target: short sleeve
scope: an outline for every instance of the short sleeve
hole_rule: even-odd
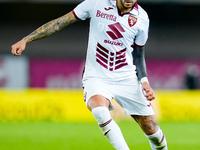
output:
[[[137,44],[139,46],[144,46],[146,43],[148,38],[149,28],[149,19],[146,19],[142,24],[142,25],[135,39],[135,44]]]
[[[78,5],[77,6],[73,11],[74,15],[79,19],[82,20],[86,20],[84,19],[90,18],[90,17],[94,10],[97,2],[97,0],[84,0],[83,2]]]

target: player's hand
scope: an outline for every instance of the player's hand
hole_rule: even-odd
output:
[[[144,92],[143,92],[145,96],[147,99],[147,100],[151,101],[155,99],[155,95],[153,90],[150,86],[148,82],[143,82],[142,87],[142,88]]]
[[[23,38],[22,40],[11,46],[12,50],[11,53],[16,56],[20,56],[23,51],[23,49],[24,51],[26,46],[26,42]]]

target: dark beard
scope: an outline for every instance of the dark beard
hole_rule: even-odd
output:
[[[129,7],[125,7],[122,1],[123,0],[120,0],[120,2],[123,7],[123,8],[127,9],[131,8]],[[133,8],[134,8],[135,4],[131,7]]]

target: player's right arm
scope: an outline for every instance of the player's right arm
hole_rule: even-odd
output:
[[[65,15],[51,21],[43,25],[24,38],[18,42],[16,44],[12,45],[12,54],[16,55],[17,56],[21,55],[21,54],[26,47],[26,44],[32,41],[38,40],[49,36],[59,31],[65,27],[73,23],[78,21],[78,20],[71,11],[69,13]]]
[[[145,47],[143,46],[137,46],[136,43],[134,46],[134,50],[132,54],[133,56],[133,62],[136,66],[137,75],[139,80],[140,80],[142,84],[142,88],[145,93],[144,93],[146,98],[150,101],[154,99],[155,99],[155,95],[153,90],[150,85],[147,78],[147,72],[145,58]]]

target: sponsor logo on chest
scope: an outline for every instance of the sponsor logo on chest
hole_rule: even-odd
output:
[[[99,10],[97,10],[96,15],[97,18],[101,18],[112,21],[116,22],[117,20],[117,16],[113,15],[114,14],[105,13]],[[133,27],[137,22],[138,20],[139,19],[132,15],[129,15],[128,19],[128,23],[129,27]]]
[[[99,10],[97,10],[96,15],[96,17],[99,17],[104,19],[109,20],[116,22],[117,18],[117,16],[115,16],[115,15],[102,12]]]

